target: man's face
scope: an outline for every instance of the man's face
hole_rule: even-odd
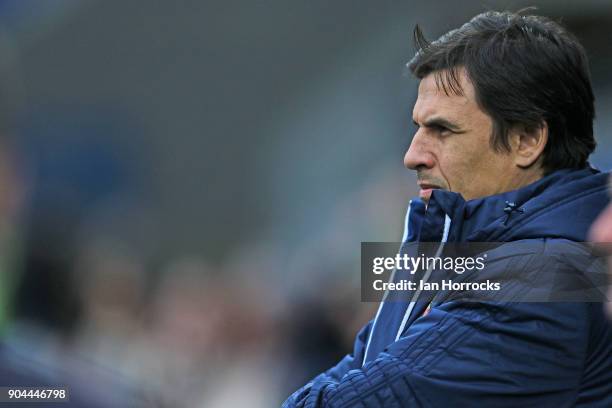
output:
[[[612,255],[612,201],[598,217],[592,226],[590,233],[590,241],[597,243],[604,249]],[[612,196],[612,177],[610,180],[610,192]]]
[[[463,95],[447,94],[436,85],[434,74],[430,74],[421,80],[418,91],[418,97],[413,110],[413,121],[419,127],[404,158],[404,163],[406,167],[417,171],[421,199],[427,201],[433,189],[442,189],[460,193],[467,200],[487,196],[517,188],[514,176],[517,169],[510,154],[503,152],[497,152],[492,149],[490,142],[492,131],[492,119],[480,109],[476,102],[474,88],[463,70],[459,70]]]
[[[599,216],[591,227],[590,235],[589,239],[599,247],[599,249],[607,253],[608,256],[609,282],[612,282],[612,203],[610,203]],[[610,286],[608,296],[608,310],[611,317],[612,317],[612,286]],[[612,177],[610,180],[610,191],[612,195]]]

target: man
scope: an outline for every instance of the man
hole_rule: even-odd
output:
[[[555,272],[564,270],[566,278],[580,275],[582,266],[571,261],[582,256],[581,242],[585,242],[589,226],[607,203],[606,175],[591,168],[586,161],[596,146],[593,135],[594,101],[585,51],[575,38],[562,27],[543,17],[494,12],[486,12],[429,44],[418,29],[414,30],[419,50],[408,66],[421,82],[412,117],[418,129],[404,158],[405,166],[417,172],[421,198],[411,201],[406,219],[405,242],[439,242],[440,248],[455,242],[525,243],[541,249],[528,253],[500,247],[496,260],[515,267],[525,279],[522,289],[529,291],[531,279],[559,284]],[[375,318],[358,333],[353,353],[293,394],[283,407],[334,407],[489,406],[502,407],[549,406],[612,406],[612,328],[605,318],[601,303],[577,302],[469,302],[456,300],[448,293],[407,299],[403,302],[382,302]],[[563,244],[564,252],[555,252],[555,244]]]
[[[591,229],[590,234],[590,240],[596,244],[602,250],[609,255],[608,261],[609,281],[612,281],[612,203],[610,203],[598,217]],[[609,288],[607,298],[608,302],[607,307],[609,317],[612,318],[612,284]],[[612,177],[610,180],[610,193],[612,196]]]

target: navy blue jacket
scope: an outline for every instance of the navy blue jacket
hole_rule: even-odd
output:
[[[562,407],[577,406],[612,407],[612,326],[605,316],[601,303],[585,302],[468,302],[437,296],[403,302],[382,302],[375,319],[366,325],[357,336],[352,354],[290,396],[282,407],[472,407],[478,405],[486,407]],[[568,251],[581,251],[573,243],[585,241],[591,223],[608,202],[607,187],[608,175],[592,169],[557,171],[532,184],[518,190],[465,202],[456,192],[434,191],[427,208],[419,200],[411,201],[406,219],[405,241],[436,242],[529,242],[548,248],[552,242],[570,243]],[[504,258],[521,265],[521,272],[537,278],[546,278],[549,268],[538,266],[538,254],[517,253],[506,253]],[[551,269],[579,268],[568,264],[566,256],[555,256],[558,264]],[[515,203],[517,211],[509,210],[507,202]]]

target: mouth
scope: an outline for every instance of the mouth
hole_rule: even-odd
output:
[[[427,201],[429,200],[434,189],[440,189],[442,188],[438,186],[433,184],[423,183],[419,182],[418,184],[420,189],[419,194],[419,196],[422,200]]]

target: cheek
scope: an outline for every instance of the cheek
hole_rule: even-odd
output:
[[[493,152],[486,143],[470,142],[458,139],[446,144],[443,149],[444,153],[440,155],[440,170],[447,181],[451,190],[461,193],[467,199],[489,195],[495,192],[500,179],[503,175],[507,174],[506,157],[500,157]]]
[[[473,158],[469,156],[469,152],[464,151],[466,147],[461,143],[449,142],[440,149],[438,159],[440,171],[442,176],[449,185],[447,186],[453,191],[461,192],[466,184],[463,180],[471,177],[473,162]]]

